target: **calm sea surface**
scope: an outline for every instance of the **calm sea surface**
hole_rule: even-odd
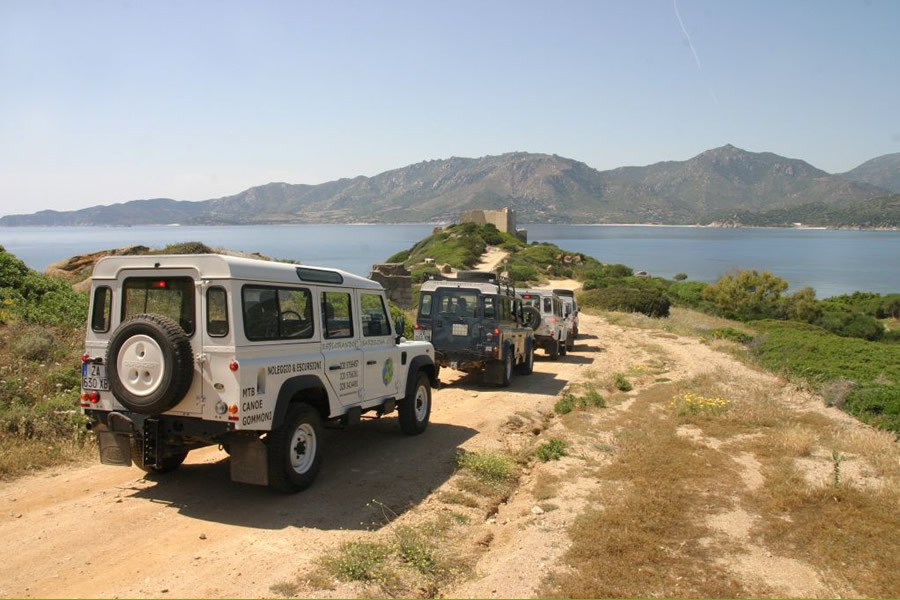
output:
[[[569,251],[583,252],[607,263],[622,263],[667,278],[684,271],[690,279],[711,282],[733,269],[768,269],[789,281],[793,290],[812,285],[821,297],[855,291],[900,292],[900,232],[886,232],[778,229],[728,229],[673,227],[577,225],[529,225],[529,241],[550,241]],[[433,224],[405,225],[312,225],[197,227],[191,226],[144,226],[125,228],[75,227],[43,228],[0,228],[0,244],[34,268],[42,271],[48,264],[73,255],[132,244],[141,244],[157,248],[176,242],[201,241],[208,245],[260,253],[277,258],[291,258],[307,264],[335,267],[366,276],[373,263],[380,262],[399,250],[405,249],[432,232]]]

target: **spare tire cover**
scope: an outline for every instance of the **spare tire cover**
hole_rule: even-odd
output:
[[[542,324],[542,316],[539,310],[531,305],[523,307],[524,324],[529,327],[535,330]]]
[[[189,338],[178,324],[170,318],[156,314],[138,314],[121,323],[112,334],[106,357],[107,371],[111,391],[119,402],[131,411],[149,415],[161,413],[173,407],[182,400],[190,387],[194,376],[193,354]]]

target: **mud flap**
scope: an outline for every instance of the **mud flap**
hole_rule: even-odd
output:
[[[504,363],[501,361],[491,360],[485,367],[483,371],[483,379],[485,384],[501,384],[503,381]]]
[[[95,426],[94,430],[96,433],[99,445],[100,459],[101,463],[107,465],[130,467],[132,465],[131,452],[131,434],[110,431],[101,426]]]
[[[237,482],[265,486],[269,483],[268,476],[267,447],[263,441],[258,439],[234,441],[230,443],[230,476],[232,481]]]

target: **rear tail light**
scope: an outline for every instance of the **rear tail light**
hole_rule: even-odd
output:
[[[413,325],[413,329],[417,330],[422,328],[421,327],[418,323],[417,323]]]
[[[94,391],[82,393],[80,397],[83,402],[89,402],[95,404],[99,402],[100,396],[98,392]]]
[[[229,365],[229,369],[233,372],[238,370],[239,368],[239,364],[236,360],[232,360]]]

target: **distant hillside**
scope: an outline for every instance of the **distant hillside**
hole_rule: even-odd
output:
[[[807,226],[874,229],[885,228],[900,228],[900,194],[855,202],[839,206],[816,202],[789,208],[783,208],[762,212],[738,211],[724,211],[712,215],[704,223],[715,222],[723,225],[740,226],[791,226],[797,222]]]
[[[894,193],[900,193],[900,153],[893,153],[874,158],[845,173],[841,174],[843,178],[853,181],[877,186]]]
[[[167,199],[143,200],[68,212],[44,211],[34,214],[2,217],[0,225],[227,224],[345,222],[418,222],[455,220],[461,211],[473,208],[514,207],[522,223],[621,223],[626,222],[690,224],[723,210],[761,211],[819,202],[830,206],[882,196],[885,190],[828,174],[804,162],[768,153],[751,153],[729,145],[702,153],[691,160],[599,171],[581,162],[559,156],[518,152],[480,158],[455,158],[427,161],[368,177],[338,180],[318,185],[270,183],[231,196],[199,202],[181,202]]]

